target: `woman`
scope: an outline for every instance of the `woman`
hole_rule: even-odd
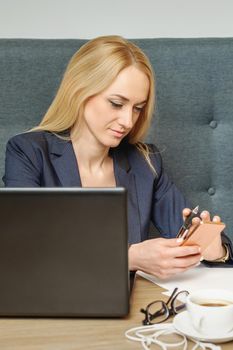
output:
[[[128,191],[129,243],[129,265],[131,270],[139,269],[163,278],[182,272],[200,263],[201,258],[199,246],[181,247],[181,241],[175,238],[184,218],[190,214],[186,201],[164,172],[159,152],[154,145],[146,145],[142,141],[149,127],[154,107],[154,85],[153,70],[147,57],[137,46],[118,36],[108,36],[97,38],[88,42],[75,53],[68,65],[59,89],[55,98],[39,126],[28,132],[14,137],[7,143],[6,158],[6,168],[3,180],[6,186],[16,187],[43,187],[66,186],[101,187],[124,186]],[[225,237],[224,243],[220,235],[206,252],[204,260],[217,261],[227,257],[230,241]],[[148,240],[149,222],[152,221],[161,233],[162,238]],[[206,210],[200,214],[203,220],[210,220],[210,214]],[[212,221],[220,222],[220,217],[215,216]],[[198,225],[200,219],[196,218],[192,221]]]

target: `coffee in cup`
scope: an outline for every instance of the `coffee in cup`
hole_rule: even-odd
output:
[[[229,301],[225,300],[211,299],[207,299],[205,300],[201,300],[196,303],[199,305],[209,307],[225,307],[223,306],[233,305],[233,303]]]
[[[196,291],[189,294],[186,301],[186,305],[188,313],[190,317],[191,322],[194,328],[200,333],[207,336],[223,336],[233,330],[233,292],[225,289],[201,289]]]

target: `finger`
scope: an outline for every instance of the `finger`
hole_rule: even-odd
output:
[[[221,222],[221,218],[218,216],[214,216],[213,218],[213,222],[217,223]]]
[[[180,267],[179,269],[178,267],[176,268],[170,269],[168,272],[167,270],[165,274],[164,272],[164,277],[163,275],[162,279],[166,279],[170,278],[175,275],[182,273],[196,266],[196,264],[193,264],[195,265],[189,267],[183,268]],[[155,275],[157,275],[156,273]],[[159,277],[161,277],[160,275]]]
[[[201,248],[197,245],[192,245],[188,246],[185,246],[175,247],[169,251],[167,252],[170,257],[186,257],[192,255],[200,254],[201,250]]]
[[[203,222],[206,222],[211,220],[210,217],[210,213],[207,211],[202,211],[200,215]]]
[[[166,248],[173,248],[178,247],[183,243],[183,239],[181,238],[172,238],[170,239],[163,239],[164,243],[163,241],[164,248],[163,246],[164,250]]]
[[[190,215],[191,211],[191,209],[189,208],[184,208],[182,214],[183,212],[183,220],[184,220]]]
[[[197,255],[192,255],[185,258],[178,258],[174,259],[174,265],[172,266],[179,268],[187,268],[195,266],[199,263],[201,258],[201,254],[195,254]]]
[[[192,224],[195,225],[199,225],[201,221],[202,220],[198,217],[194,217],[192,220]]]

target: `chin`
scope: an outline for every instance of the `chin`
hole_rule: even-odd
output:
[[[102,142],[103,145],[107,147],[113,148],[119,146],[120,143],[122,142],[123,138],[119,138],[118,140],[117,138],[115,139],[107,140]]]
[[[113,148],[119,146],[122,141],[122,139],[120,140],[116,140],[116,141],[111,143],[110,147]]]

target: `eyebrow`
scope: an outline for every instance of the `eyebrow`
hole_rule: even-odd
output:
[[[129,102],[130,100],[122,95],[118,94],[114,94],[110,96],[115,97],[113,96],[118,97],[120,98],[124,101]],[[143,101],[135,104],[138,105],[144,104],[148,101],[146,100]]]

